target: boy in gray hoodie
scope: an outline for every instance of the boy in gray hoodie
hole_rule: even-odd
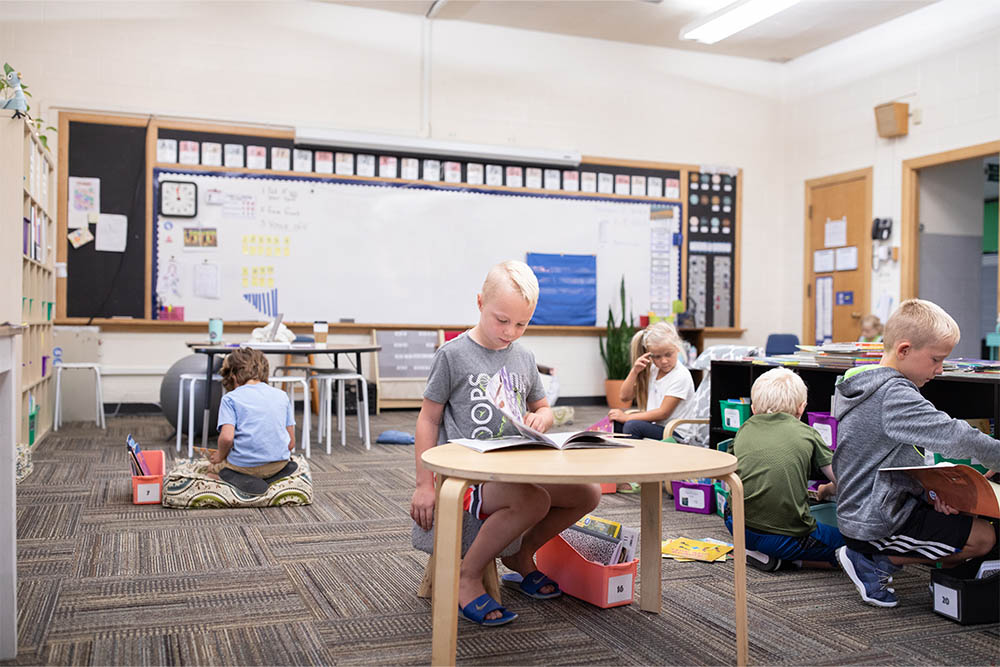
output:
[[[838,525],[847,545],[837,551],[837,558],[867,604],[893,608],[899,601],[890,585],[893,573],[910,563],[939,564],[947,568],[990,552],[996,540],[992,525],[980,518],[962,515],[936,498],[929,498],[920,484],[902,472],[879,472],[880,468],[924,465],[916,445],[952,458],[974,457],[994,470],[1000,469],[1000,443],[969,425],[940,411],[921,395],[918,388],[942,372],[942,365],[961,336],[956,322],[942,309],[931,302],[913,299],[903,302],[886,323],[883,338],[885,350],[880,364],[851,369],[837,386],[835,416],[839,420],[837,448],[832,459],[838,490]]]

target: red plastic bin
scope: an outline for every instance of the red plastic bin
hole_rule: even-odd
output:
[[[638,560],[614,565],[604,565],[586,559],[560,536],[556,535],[536,552],[536,564],[538,569],[557,582],[564,593],[585,601],[598,607],[605,608],[627,605],[633,601]]]
[[[162,499],[162,487],[164,471],[164,452],[160,450],[143,450],[143,456],[151,475],[132,476],[132,498],[133,504],[160,504]]]

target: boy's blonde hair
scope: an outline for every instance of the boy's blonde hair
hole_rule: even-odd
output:
[[[774,368],[761,375],[753,384],[751,390],[751,401],[755,414],[786,413],[796,416],[799,408],[807,399],[807,388],[800,376],[786,368]]]
[[[241,348],[235,350],[225,357],[221,369],[222,384],[226,391],[231,391],[237,387],[245,384],[251,380],[257,380],[266,383],[269,377],[269,363],[261,351],[249,348]]]
[[[934,343],[946,343],[953,346],[960,341],[960,330],[954,319],[938,305],[929,301],[918,299],[910,299],[901,303],[889,318],[884,327],[883,340],[884,347],[887,351],[891,350],[902,341],[908,341],[915,350]]]
[[[678,363],[681,363],[680,356],[683,350],[681,338],[673,325],[663,321],[657,322],[634,334],[630,344],[630,360],[632,365],[641,356],[649,351],[650,347],[672,347],[676,350],[678,357]],[[648,384],[642,378],[636,385],[636,401],[641,410],[645,408],[648,397]]]
[[[539,287],[537,279],[531,268],[526,263],[516,260],[509,260],[493,266],[487,275],[482,288],[483,299],[488,300],[504,286],[510,286],[524,297],[528,304],[533,306],[537,304],[539,293]]]
[[[867,326],[872,327],[876,332],[879,335],[883,334],[884,328],[879,317],[873,314],[868,314],[861,318],[860,324],[860,328],[863,329]]]

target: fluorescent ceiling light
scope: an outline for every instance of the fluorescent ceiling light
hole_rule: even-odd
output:
[[[713,44],[741,31],[790,7],[801,0],[743,0],[729,6],[705,19],[689,25],[682,29],[680,35],[681,39],[692,40],[707,44]]]
[[[296,128],[295,143],[306,145],[321,145],[349,149],[421,154],[467,159],[493,160],[559,166],[579,166],[581,159],[580,153],[573,151],[523,148],[493,145],[434,140],[407,136],[352,132],[325,128],[306,128]]]

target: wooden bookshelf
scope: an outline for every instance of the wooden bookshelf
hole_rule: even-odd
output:
[[[0,321],[24,325],[23,333],[17,345],[19,365],[19,385],[20,391],[17,442],[39,442],[51,428],[54,402],[52,371],[52,325],[55,314],[55,213],[57,180],[55,160],[39,139],[32,126],[23,119],[2,118],[0,122],[0,154],[15,158],[0,162],[0,178],[3,196],[0,200],[3,238],[9,240],[3,246],[0,274],[5,296],[0,312]],[[35,426],[32,440],[31,414]]]

